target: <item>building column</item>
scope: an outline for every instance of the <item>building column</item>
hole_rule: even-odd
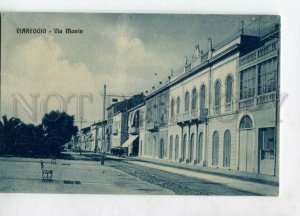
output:
[[[206,122],[205,127],[205,136],[203,136],[204,141],[203,144],[204,150],[203,148],[204,156],[203,166],[207,167],[208,165],[208,141],[209,143],[208,134],[209,136],[208,129],[208,125]]]
[[[190,157],[190,139],[191,141],[190,136],[190,123],[188,126],[188,131],[186,143],[186,157],[185,155],[186,159],[185,163],[186,162],[188,161],[189,163],[190,161],[189,162]]]
[[[179,162],[183,162],[182,152],[183,140],[183,126],[181,126],[181,140],[180,138],[181,141],[178,147],[179,148],[178,151],[179,158]]]
[[[197,155],[199,150],[198,147],[198,143],[199,139],[198,141],[199,136],[198,132],[199,128],[199,124],[197,122],[196,125],[196,130],[194,142],[194,150],[193,154],[194,164],[198,162],[198,160]]]

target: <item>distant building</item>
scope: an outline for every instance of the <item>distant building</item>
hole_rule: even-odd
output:
[[[144,128],[144,118],[143,120],[144,112],[144,103],[142,103],[128,110],[128,134],[129,134],[128,138],[125,143],[123,143],[122,147],[128,148],[128,155],[137,156],[142,153],[143,139],[144,135],[142,130],[144,130],[140,128]]]
[[[81,129],[79,135],[79,141],[78,139],[79,147],[83,150],[90,151],[94,151],[95,148],[94,143],[94,138],[92,133],[91,126],[90,126]]]
[[[109,152],[114,148],[122,146],[122,145],[128,138],[129,137],[128,132],[128,110],[144,102],[144,96],[143,94],[139,94],[133,96],[126,100],[108,106],[107,111],[108,111],[107,128],[106,135],[107,139],[107,151]]]
[[[105,144],[105,129],[107,122],[105,121],[102,121],[94,123],[91,127],[92,132],[93,140],[92,150],[95,152],[102,152],[102,149],[104,149],[106,145]]]

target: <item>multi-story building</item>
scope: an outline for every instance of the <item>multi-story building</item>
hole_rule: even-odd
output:
[[[239,34],[214,47],[209,39],[209,50],[203,54],[197,45],[195,56],[191,62],[186,61],[185,65],[179,72],[169,77],[168,81],[148,94],[146,98],[146,128],[143,151],[141,156],[162,159],[194,165],[236,170],[275,175],[279,173],[277,164],[278,158],[278,117],[279,113],[278,98],[279,51],[278,26],[273,31],[262,37]]]
[[[91,127],[90,125],[89,127],[81,128],[79,135],[79,144],[81,149],[83,150],[90,151],[94,151],[94,145],[93,147],[94,139],[92,132]]]
[[[239,111],[237,120],[238,124],[237,136],[238,142],[238,169],[242,171],[246,171],[272,175],[278,175],[279,143],[279,79],[280,69],[279,52],[280,48],[279,37],[279,30],[277,25],[274,30],[261,38],[259,48],[241,57],[239,63],[239,100],[238,107]]]
[[[114,115],[112,119],[112,126],[111,143],[111,148],[113,148],[121,146],[128,138],[128,114],[126,110],[121,110],[123,111],[120,111],[115,114]]]
[[[99,121],[101,122],[97,122],[93,124],[92,124],[91,128],[92,132],[93,140],[92,150],[95,152],[102,152],[102,151],[105,146],[105,138],[104,140],[105,132],[105,127],[107,122],[105,121]]]
[[[121,146],[129,149],[127,150],[129,156],[136,156],[140,154],[142,150],[143,141],[144,133],[143,129],[144,127],[144,121],[143,117],[144,109],[144,103],[142,103],[128,110],[128,132],[129,136],[125,143]]]
[[[108,146],[107,151],[111,151],[112,148],[120,147],[128,138],[129,137],[128,132],[128,110],[132,109],[132,108],[137,106],[140,104],[144,103],[144,96],[143,94],[139,94],[131,97],[130,98],[120,102],[113,104],[107,108],[108,112],[107,128],[106,133],[106,138],[107,142],[106,142]]]
[[[169,81],[165,82],[166,83],[161,83],[161,87],[157,88],[157,90],[154,88],[152,92],[151,92],[146,96],[145,109],[146,113],[145,120],[145,129],[146,129],[144,137],[144,144],[142,155],[145,157],[150,157],[162,159],[162,158],[166,158],[167,154],[168,125],[169,119]]]

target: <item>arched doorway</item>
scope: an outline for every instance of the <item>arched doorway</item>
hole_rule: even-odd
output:
[[[219,147],[219,136],[217,131],[215,131],[213,135],[213,139],[212,152],[212,165],[218,166],[216,165],[218,165],[218,161]]]
[[[231,151],[231,134],[229,130],[226,130],[224,134],[224,138],[223,155],[223,166],[226,167],[230,167]]]
[[[173,158],[173,137],[171,134],[170,138],[169,151],[169,160],[172,160]]]
[[[178,135],[176,135],[175,140],[175,160],[178,160],[178,156],[179,144],[179,139]]]
[[[182,146],[182,160],[185,161],[186,157],[186,143],[187,135],[185,134],[183,139]]]
[[[239,169],[240,171],[244,171],[253,172],[254,170],[254,163],[253,165],[254,159],[254,141],[253,126],[251,118],[247,115],[246,115],[240,120],[239,131]]]
[[[161,139],[160,142],[159,154],[159,158],[162,159],[164,156],[164,139]]]
[[[194,134],[193,132],[190,138],[190,147],[189,158],[189,162],[192,163],[194,159],[193,155],[194,151]]]
[[[203,145],[203,133],[201,132],[198,139],[198,144],[197,151],[198,159],[197,157],[198,162],[202,161],[202,157]]]

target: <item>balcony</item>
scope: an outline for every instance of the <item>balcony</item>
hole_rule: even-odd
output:
[[[215,115],[219,115],[221,112],[221,106],[219,105],[215,106],[214,107],[214,113]]]
[[[139,127],[132,126],[134,127],[130,127],[128,130],[128,133],[132,135],[137,135],[139,132]]]
[[[256,60],[264,56],[275,54],[276,54],[279,45],[277,41],[275,41],[262,47],[261,48],[254,51],[240,58],[240,66],[242,66],[246,64]]]
[[[271,93],[267,93],[262,95],[257,96],[257,104],[259,104],[275,101],[276,99],[276,92],[269,92]]]
[[[113,128],[112,130],[112,134],[115,135],[117,135],[119,131],[118,128]]]
[[[200,121],[202,122],[206,122],[208,118],[208,109],[207,108],[204,108],[200,109]]]
[[[240,100],[239,104],[239,108],[244,108],[254,106],[254,98],[252,97],[250,98]]]
[[[185,112],[181,114],[177,114],[176,116],[176,120],[177,124],[183,123],[186,122],[190,122],[195,120],[200,122],[200,123],[205,121],[207,120],[208,110],[209,109],[196,109],[194,110]]]
[[[232,102],[228,102],[226,103],[225,104],[225,110],[226,112],[230,112],[232,109]]]
[[[148,131],[153,132],[157,132],[159,129],[159,123],[157,122],[151,122],[146,124],[148,125],[146,127]]]

